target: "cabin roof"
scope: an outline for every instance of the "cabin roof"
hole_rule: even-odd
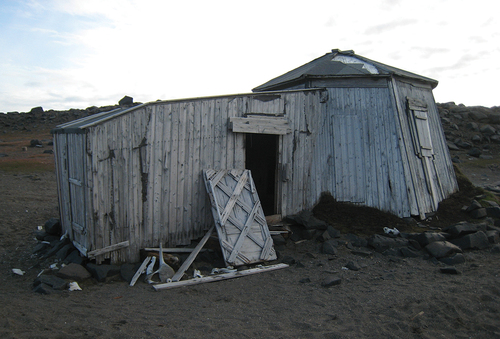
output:
[[[352,50],[344,51],[335,49],[330,52],[301,66],[271,80],[253,89],[254,92],[271,90],[275,90],[299,83],[311,78],[334,78],[357,77],[388,77],[394,75],[430,83],[433,89],[439,83],[436,80],[403,70],[357,55]]]

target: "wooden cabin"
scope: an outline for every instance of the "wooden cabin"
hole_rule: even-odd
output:
[[[350,53],[336,51],[314,61],[327,65],[332,62],[337,73],[326,67],[315,73],[316,67],[303,66],[256,88],[256,93],[153,102],[94,115],[58,126],[53,132],[62,227],[81,253],[100,262],[108,258],[113,262],[137,262],[142,248],[157,247],[160,242],[169,247],[189,244],[192,240],[200,238],[214,223],[202,175],[204,169],[250,169],[265,214],[291,215],[314,206],[323,192],[329,192],[338,200],[368,205],[404,217],[412,215],[422,216],[437,209],[437,203],[458,189],[432,92],[435,81],[377,63]]]
[[[342,51],[335,49],[325,55],[254,88],[253,92],[316,88],[324,88],[328,94],[322,121],[323,134],[327,136],[320,141],[317,147],[325,151],[326,160],[317,163],[323,186],[338,200],[362,204],[390,212],[400,217],[415,216],[425,218],[426,214],[436,211],[439,202],[458,190],[458,186],[432,90],[438,85],[437,81],[356,55],[353,51]]]

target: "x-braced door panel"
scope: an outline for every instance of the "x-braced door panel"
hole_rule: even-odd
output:
[[[249,170],[204,170],[204,178],[207,190],[209,194],[212,206],[212,211],[225,261],[229,265],[237,266],[276,259],[276,253],[274,249],[272,240],[257,192]]]

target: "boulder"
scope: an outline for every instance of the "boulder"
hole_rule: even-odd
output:
[[[30,111],[29,113],[36,114],[40,114],[44,112],[43,108],[40,106],[36,107],[33,107]]]
[[[365,238],[359,237],[357,235],[350,233],[349,233],[345,235],[345,237],[349,243],[350,243],[355,247],[366,247],[368,246],[368,242]]]
[[[61,227],[60,220],[55,218],[52,218],[45,222],[44,228],[46,233],[52,235],[60,235],[62,230]]]
[[[449,234],[450,234],[451,238],[458,238],[468,234],[474,233],[480,230],[485,231],[486,229],[486,225],[484,224],[472,224],[465,221],[463,221],[446,228],[443,231]]]
[[[462,249],[454,244],[447,241],[438,241],[431,243],[424,248],[434,257],[438,259],[441,258],[450,256],[456,253],[461,253]]]
[[[496,206],[486,207],[486,211],[488,216],[494,218],[500,219],[500,207]],[[495,203],[493,202],[488,202],[491,203]]]
[[[455,254],[451,256],[438,259],[440,261],[447,265],[454,265],[461,264],[465,262],[465,258],[463,254],[461,253],[455,253]]]
[[[494,230],[490,230],[486,232],[487,237],[490,244],[496,244],[500,242],[500,234],[498,231]]]
[[[57,290],[62,290],[66,289],[67,285],[67,282],[63,279],[53,275],[47,275],[43,274],[45,275],[41,275],[35,279],[33,284],[35,288],[38,284],[44,284],[50,286],[52,289]]]
[[[472,218],[477,219],[485,218],[488,215],[487,212],[486,208],[479,208],[469,213]]]
[[[357,262],[351,261],[349,262],[344,266],[350,270],[355,271],[359,271],[361,268],[358,264]]]
[[[120,100],[119,100],[118,104],[121,106],[125,105],[129,105],[133,104],[133,98],[129,96],[125,96]]]
[[[69,263],[73,263],[81,265],[85,262],[85,259],[80,255],[79,251],[73,251],[64,259],[64,263],[68,264]]]
[[[410,234],[408,239],[413,239],[417,241],[418,243],[422,248],[433,242],[438,241],[443,241],[447,240],[445,234],[436,232],[424,232],[422,233]]]
[[[34,139],[30,141],[30,147],[42,147],[43,145],[41,141],[37,139]]]
[[[75,281],[80,282],[87,279],[91,277],[91,274],[82,266],[74,263],[70,263],[69,265],[63,267],[58,271],[56,275],[61,278],[66,279],[74,280]]]
[[[87,269],[98,282],[105,282],[107,278],[113,277],[114,276],[120,274],[120,267],[116,265],[98,265],[91,263],[90,263],[86,265]]]
[[[325,278],[321,284],[324,287],[330,287],[338,285],[342,284],[341,283],[341,278],[336,276],[330,276],[326,278]]]
[[[335,255],[337,254],[337,249],[338,243],[337,241],[333,239],[330,239],[322,243],[322,253],[326,254]]]
[[[314,217],[313,212],[308,210],[304,210],[297,214],[290,216],[287,217],[287,219],[297,224],[303,225],[306,229],[314,229],[325,230],[328,228],[328,224],[325,222]]]
[[[455,274],[453,275],[459,274],[459,271],[454,267],[443,267],[445,268],[440,268],[440,272],[446,274]]]
[[[463,250],[468,249],[475,249],[479,250],[488,248],[490,245],[488,238],[485,232],[481,231],[477,231],[479,232],[469,234],[457,239],[451,240],[450,242],[458,246]]]
[[[120,266],[120,274],[123,280],[124,280],[128,283],[130,283],[130,282],[137,271],[140,267],[141,263],[127,263]]]
[[[467,122],[465,125],[465,129],[469,131],[473,131],[478,132],[479,130],[479,125],[475,122]]]
[[[466,153],[470,156],[478,158],[482,153],[480,149],[476,147],[472,148]]]
[[[56,258],[60,260],[61,261],[65,259],[72,251],[76,250],[76,249],[72,243],[68,243],[61,248],[61,249],[56,252]]]
[[[409,242],[408,239],[398,238],[394,238],[381,235],[372,235],[368,240],[368,245],[375,249],[377,252],[382,253],[391,248],[399,248],[408,246]]]
[[[419,251],[411,247],[401,247],[400,250],[401,256],[406,257],[404,258],[421,257],[422,255],[423,254]]]
[[[495,135],[497,130],[490,125],[485,125],[481,127],[480,130],[481,133],[487,136]]]

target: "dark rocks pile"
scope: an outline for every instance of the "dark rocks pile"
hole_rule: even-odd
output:
[[[339,248],[343,246],[350,250],[352,254],[368,257],[373,255],[373,252],[388,256],[407,258],[420,257],[434,262],[452,266],[466,262],[463,252],[470,250],[489,250],[500,253],[500,227],[496,226],[493,218],[486,218],[480,223],[460,222],[440,230],[435,230],[419,233],[406,233],[402,232],[396,235],[392,233],[375,234],[365,239],[354,234],[342,234],[330,225],[314,217],[310,211],[304,211],[288,219],[294,223],[291,227],[292,233],[289,238],[291,241],[298,242],[308,239],[315,239],[320,245],[320,252],[330,255],[337,255]],[[275,241],[275,245],[278,250],[283,249],[285,243],[282,236],[272,236]],[[346,269],[357,270],[361,269],[356,263],[352,262],[346,265]],[[484,208],[488,211],[494,211],[500,213],[500,209],[497,205]],[[290,258],[286,258],[290,262],[295,262]]]
[[[496,107],[488,108],[480,106],[471,106],[457,105],[452,102],[437,105],[447,141],[450,151],[463,151],[468,156],[477,158],[492,159],[492,149],[500,145],[500,107]],[[453,162],[459,162],[463,161],[458,154],[453,157]]]
[[[67,237],[61,235],[61,225],[59,220],[54,218],[47,221],[42,230],[35,231],[35,235],[38,241],[33,250],[33,254],[37,255],[41,261],[50,262],[55,262],[42,271],[34,281],[33,286],[36,293],[49,294],[55,291],[64,290],[68,288],[70,282],[75,282],[80,283],[92,279],[98,282],[108,282],[118,280],[124,280],[129,282],[139,267],[139,264],[134,264],[112,265],[106,264],[98,265],[81,256],[79,252],[69,240]]]

